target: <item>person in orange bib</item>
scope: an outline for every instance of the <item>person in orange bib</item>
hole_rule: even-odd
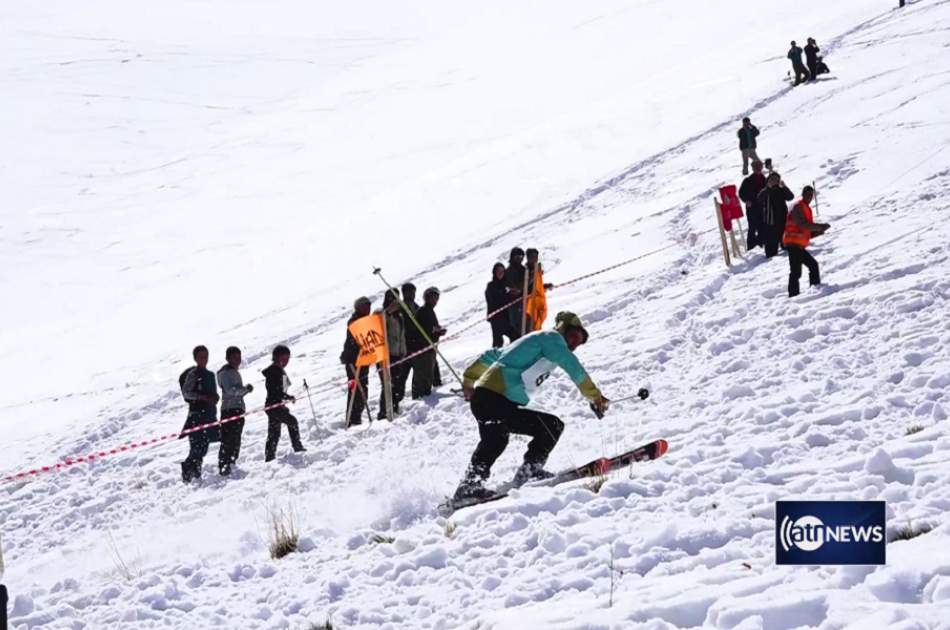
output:
[[[814,197],[815,190],[809,185],[803,189],[801,199],[795,203],[787,216],[783,239],[788,256],[790,271],[788,288],[789,298],[800,294],[799,281],[801,277],[803,265],[808,267],[810,286],[820,285],[820,272],[818,263],[806,249],[812,237],[825,233],[831,226],[826,223],[815,223],[810,205]]]

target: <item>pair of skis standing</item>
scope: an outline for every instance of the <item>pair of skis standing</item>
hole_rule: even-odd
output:
[[[529,483],[551,485],[600,474],[640,461],[655,459],[665,453],[668,447],[664,440],[659,440],[613,458],[598,459],[583,466],[556,474],[546,471],[544,466],[564,427],[563,422],[556,416],[527,408],[532,393],[539,388],[556,368],[563,368],[590,404],[591,408],[600,419],[609,408],[610,402],[595,385],[573,352],[590,338],[579,317],[572,312],[559,312],[554,330],[535,332],[519,339],[506,348],[488,350],[464,372],[463,389],[478,424],[480,440],[454,496],[442,506],[442,513],[505,497],[510,489]],[[493,464],[506,448],[511,433],[531,436],[523,462],[511,482],[492,490],[485,486]],[[641,389],[636,395],[643,400],[648,396],[647,390]]]

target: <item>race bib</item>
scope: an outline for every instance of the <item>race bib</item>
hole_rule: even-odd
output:
[[[548,379],[553,371],[557,366],[546,359],[541,359],[522,373],[522,378],[525,390],[529,397],[535,391]]]

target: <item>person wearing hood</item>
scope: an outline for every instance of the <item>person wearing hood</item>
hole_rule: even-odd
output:
[[[265,463],[275,459],[277,447],[280,439],[281,425],[286,425],[294,452],[306,452],[301,440],[298,421],[290,412],[285,403],[287,402],[296,403],[296,398],[288,393],[291,382],[285,371],[291,356],[290,349],[284,345],[277,345],[272,352],[272,364],[261,372],[265,378],[266,395],[265,406],[275,408],[265,411],[268,418],[268,431],[265,448]]]
[[[786,223],[788,211],[788,201],[794,200],[794,194],[784,183],[779,173],[774,171],[767,177],[766,188],[760,191],[757,200],[762,212],[762,228],[765,253],[767,259],[777,255]]]
[[[506,278],[509,288],[509,294],[512,299],[525,296],[525,283],[527,276],[527,270],[523,263],[525,255],[521,247],[516,247],[511,250],[509,258],[509,264],[506,270]],[[513,336],[512,341],[520,337],[522,332],[524,305],[524,300],[520,301],[508,309],[508,315]]]
[[[434,287],[428,287],[423,294],[424,305],[419,308],[416,314],[416,321],[422,329],[419,335],[421,342],[418,347],[409,348],[410,353],[420,351],[430,345],[426,338],[433,343],[438,343],[439,338],[446,333],[446,329],[440,326],[435,310],[440,298],[440,290]],[[435,370],[434,365],[437,359],[434,348],[421,353],[413,359],[413,374],[411,390],[412,399],[418,399],[429,396],[432,392]]]
[[[512,332],[510,319],[507,310],[501,310],[514,299],[510,292],[510,287],[506,279],[506,270],[505,265],[499,262],[494,265],[492,271],[492,280],[486,285],[485,296],[489,321],[492,332],[492,347],[497,348],[504,346],[504,337],[508,336],[509,342],[517,338]]]
[[[239,348],[232,346],[226,349],[226,363],[217,371],[217,381],[221,391],[221,420],[240,417],[236,420],[231,420],[221,425],[221,442],[219,450],[219,473],[224,476],[229,475],[239,456],[245,419],[246,407],[244,398],[254,390],[251,384],[244,385],[239,369],[242,362],[242,354]]]
[[[347,323],[347,328],[344,346],[340,356],[340,361],[344,365],[348,381],[351,385],[348,389],[346,408],[349,412],[347,419],[347,426],[360,425],[363,411],[368,406],[368,367],[357,368],[356,363],[360,353],[360,348],[355,338],[349,330],[349,325],[361,318],[370,315],[371,309],[371,300],[363,295],[354,301],[354,311]]]
[[[386,292],[383,302],[383,310],[386,321],[387,344],[389,351],[390,373],[394,413],[399,413],[399,403],[403,400],[405,393],[407,367],[410,362],[402,362],[407,353],[406,328],[405,317],[400,306],[398,290],[394,289]],[[377,419],[381,420],[386,418],[385,390],[381,387]]]
[[[529,333],[495,355],[484,354],[466,372],[471,380],[480,374],[474,382],[470,405],[478,425],[480,440],[471,458],[470,463],[454,495],[455,500],[486,497],[492,494],[484,485],[490,474],[492,465],[507,447],[510,433],[531,436],[523,461],[512,482],[517,486],[533,480],[548,478],[553,475],[544,469],[548,456],[559,440],[564,424],[557,416],[528,408],[531,396],[550,376],[558,366],[565,371],[584,396],[600,414],[606,412],[609,402],[595,385],[573,352],[588,340],[588,333],[578,316],[569,312],[560,312],[556,317],[556,329]]]

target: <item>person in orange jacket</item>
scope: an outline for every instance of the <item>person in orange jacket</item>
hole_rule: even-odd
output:
[[[810,243],[811,238],[825,233],[831,226],[826,223],[815,223],[810,205],[814,197],[815,190],[809,185],[803,189],[801,199],[794,204],[787,217],[783,240],[788,256],[790,271],[788,289],[789,297],[794,297],[800,293],[799,283],[802,273],[802,265],[808,267],[810,286],[820,285],[820,270],[817,262],[806,249]]]

